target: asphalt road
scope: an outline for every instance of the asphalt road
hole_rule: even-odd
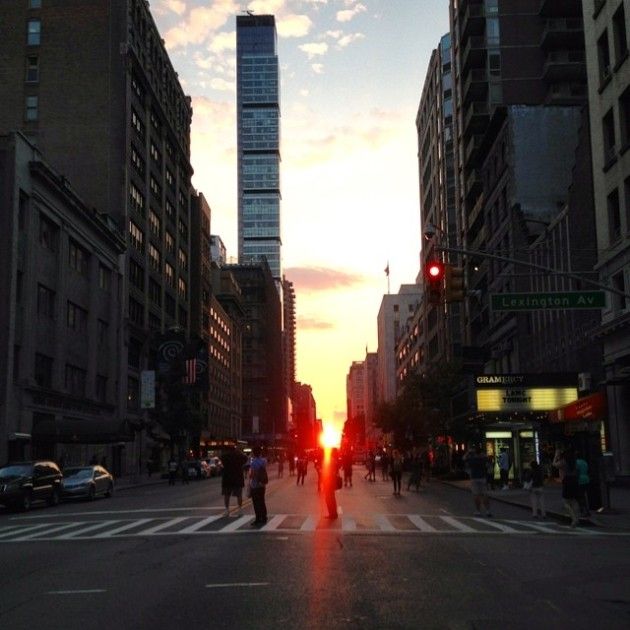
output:
[[[169,487],[165,484],[123,490],[110,499],[37,508],[26,514],[0,512],[0,629],[78,629],[281,628],[478,629],[630,627],[630,566],[628,533],[581,528],[574,531],[555,521],[532,521],[524,508],[495,503],[492,519],[474,517],[470,495],[435,481],[421,491],[394,497],[389,482],[367,483],[357,466],[354,487],[337,492],[341,518],[333,522],[324,519],[325,509],[316,491],[314,470],[310,470],[305,487],[296,487],[294,477],[272,478],[268,492],[269,523],[264,528],[252,528],[253,512],[247,503],[242,517],[223,517],[219,479]]]

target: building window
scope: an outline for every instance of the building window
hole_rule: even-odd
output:
[[[39,241],[42,246],[54,252],[57,251],[58,243],[59,229],[56,224],[47,218],[41,211],[39,214]]]
[[[53,359],[42,354],[36,353],[35,357],[34,376],[37,386],[44,388],[51,389],[52,385]]]
[[[607,30],[605,30],[597,42],[598,58],[599,72],[600,84],[604,84],[611,76],[611,70],[610,55]]]
[[[133,260],[129,260],[129,277],[130,283],[143,292],[144,288],[144,271],[143,267]]]
[[[180,189],[178,196],[178,203],[180,211],[182,211],[186,209],[186,200],[187,198],[185,194]]]
[[[175,277],[174,270],[173,266],[166,262],[165,264],[164,271],[166,282],[170,287],[174,288],[175,284]]]
[[[144,90],[139,79],[138,78],[135,73],[132,73],[130,82],[131,88],[133,92],[142,103],[144,100]]]
[[[32,55],[28,55],[26,61],[26,75],[25,79],[27,83],[34,83],[38,82],[39,78],[39,60],[38,56]]]
[[[139,383],[138,379],[132,377],[128,377],[127,405],[128,409],[139,409]]]
[[[41,39],[41,19],[29,19],[27,29],[27,45],[31,46],[35,46],[40,45]]]
[[[157,181],[152,175],[150,178],[150,189],[151,191],[156,197],[161,198],[161,187]]]
[[[140,303],[132,298],[129,298],[129,320],[133,323],[137,325],[142,327],[144,324],[144,306]]]
[[[604,151],[604,164],[606,168],[608,166],[614,161],[616,153],[616,144],[614,124],[614,115],[612,107],[604,117],[602,123]]]
[[[152,269],[159,273],[161,269],[161,258],[159,250],[152,244],[149,244],[149,261]]]
[[[178,263],[181,270],[187,270],[188,268],[188,260],[187,255],[182,249],[178,249]]]
[[[149,297],[152,303],[160,307],[162,302],[161,297],[161,287],[159,283],[152,279],[149,279]]]
[[[179,235],[181,240],[186,241],[188,240],[188,229],[185,222],[180,218],[178,222],[178,229]]]
[[[154,143],[155,142],[151,141],[150,146],[150,154],[153,161],[153,162],[159,166],[161,165],[161,155],[157,147]]]
[[[103,265],[99,263],[99,286],[102,290],[109,291],[111,287],[111,279],[112,273],[110,269]]]
[[[612,276],[612,286],[617,290],[623,293],[627,292],[626,291],[626,285],[623,270]],[[626,310],[626,297],[617,293],[613,293],[613,310],[615,311]]]
[[[617,189],[616,189],[608,195],[607,200],[608,221],[609,233],[609,243],[615,243],[621,236],[621,217],[619,203],[619,194]]]
[[[628,55],[628,49],[625,14],[623,1],[613,17],[613,33],[615,53],[615,61],[617,67]]]
[[[171,222],[175,223],[175,210],[173,205],[167,198],[165,201],[165,213],[167,217]]]
[[[88,252],[72,240],[70,240],[69,247],[69,266],[82,275],[87,276],[88,274],[88,268],[89,256]]]
[[[130,185],[130,204],[133,209],[143,216],[144,216],[145,200],[143,195],[132,182]]]
[[[145,126],[136,111],[132,107],[131,114],[131,125],[141,139],[144,140],[145,136]]]
[[[186,299],[187,291],[187,287],[186,283],[184,279],[180,277],[179,279],[178,277],[178,296],[184,300]]]
[[[144,235],[142,231],[138,225],[134,221],[130,219],[129,222],[129,236],[131,244],[139,253],[144,253]]]
[[[26,96],[25,103],[25,121],[34,121],[38,120],[38,96]]]
[[[81,397],[85,397],[86,375],[86,371],[76,366],[70,364],[66,364],[65,377],[65,386],[66,390],[69,394]]]
[[[159,238],[161,235],[161,220],[159,216],[153,210],[149,210],[149,224],[151,232],[153,235]]]
[[[172,190],[176,189],[175,188],[175,180],[173,175],[169,169],[167,168],[165,173],[165,177],[168,187]]]
[[[86,332],[87,328],[88,312],[84,309],[75,304],[68,300],[67,305],[67,327],[77,332]]]
[[[628,87],[619,98],[620,135],[620,140],[621,150],[623,150],[629,146],[630,146],[630,87]]]
[[[37,314],[47,318],[54,319],[55,294],[54,291],[41,284],[38,284],[37,305]]]
[[[130,157],[132,165],[138,173],[143,177],[145,173],[145,164],[144,160],[140,155],[140,154],[133,145],[131,148],[131,155]]]
[[[107,402],[107,377],[102,375],[97,375],[95,383],[95,391],[96,399],[100,402]]]
[[[159,134],[161,131],[161,123],[160,123],[158,114],[153,110],[151,110],[150,115],[150,119],[151,125],[155,131]]]
[[[165,248],[168,253],[174,255],[175,253],[175,240],[171,233],[169,231],[165,231]]]

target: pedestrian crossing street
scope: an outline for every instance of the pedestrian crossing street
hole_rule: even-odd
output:
[[[38,541],[103,540],[132,537],[182,536],[283,533],[302,534],[323,531],[330,531],[347,534],[369,534],[468,535],[506,536],[539,535],[603,536],[606,532],[582,528],[573,529],[553,521],[503,520],[490,518],[443,515],[396,514],[344,514],[332,522],[318,515],[292,514],[270,514],[265,526],[252,527],[253,515],[228,516],[214,514],[209,516],[166,516],[134,518],[110,518],[99,520],[69,520],[65,517],[38,522],[24,518],[0,525],[0,543],[12,543]]]

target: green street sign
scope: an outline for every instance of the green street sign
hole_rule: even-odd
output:
[[[605,291],[574,291],[569,292],[525,293],[508,293],[490,294],[491,300],[491,306],[494,311],[521,311],[544,310],[600,309],[606,307]]]

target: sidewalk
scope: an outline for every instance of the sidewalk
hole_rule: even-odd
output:
[[[150,476],[145,473],[132,476],[134,475],[128,475],[115,478],[115,490],[120,491],[137,487],[161,484],[167,484],[168,480],[167,478],[161,478],[161,473],[154,473]],[[177,481],[181,484],[181,480]]]
[[[610,509],[599,512],[592,512],[590,518],[580,520],[581,524],[597,527],[630,530],[630,487],[619,486],[610,488]],[[551,481],[545,484],[545,508],[548,516],[560,520],[569,522],[563,508],[563,500],[561,494],[561,484],[556,481]],[[511,488],[507,490],[492,490],[488,493],[492,501],[496,501],[521,507],[531,512],[529,492],[521,488]],[[451,480],[436,478],[434,479],[446,484],[469,492],[470,484],[469,480]]]

